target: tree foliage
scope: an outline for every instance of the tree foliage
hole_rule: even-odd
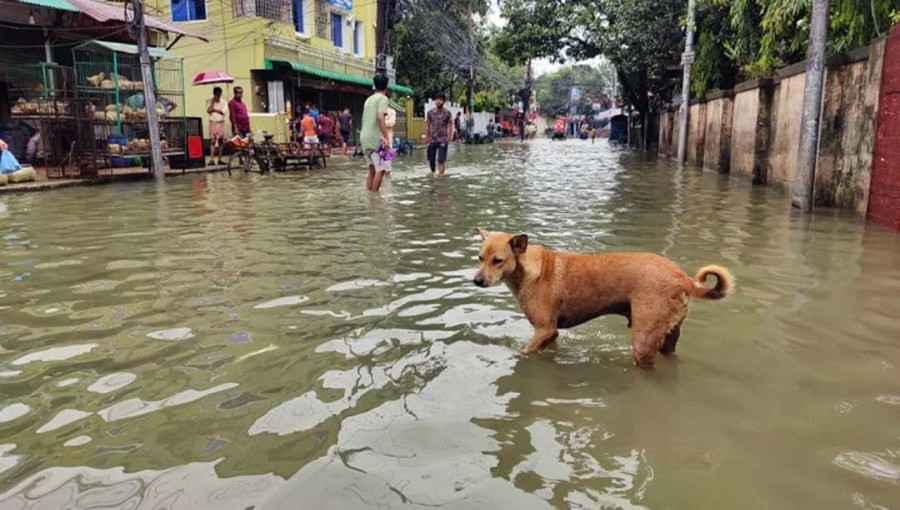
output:
[[[580,112],[590,111],[592,101],[597,100],[609,107],[613,100],[613,91],[615,80],[615,70],[611,64],[603,63],[597,67],[593,67],[581,65],[564,67],[552,73],[545,74],[537,78],[535,85],[536,99],[542,111],[549,115],[554,116],[567,114],[571,105],[570,89],[574,86],[578,86],[580,93],[580,98],[576,105]]]
[[[411,86],[420,98],[429,98],[440,92],[447,94],[447,98],[464,103],[467,70],[471,64],[476,68],[475,92],[474,99],[476,110],[484,110],[509,104],[514,84],[523,81],[524,67],[515,65],[509,65],[494,54],[496,32],[490,25],[473,23],[475,18],[484,19],[489,7],[489,0],[407,0],[400,3],[399,16],[393,31],[391,42],[397,66],[398,81]]]
[[[672,81],[665,79],[665,69],[680,65],[687,0],[504,0],[501,12],[508,21],[496,42],[497,54],[510,62],[523,62],[529,58],[546,57],[557,61],[585,59],[603,54],[615,65],[622,79],[625,98],[643,112],[647,96],[665,99]],[[695,22],[696,42],[692,92],[698,96],[714,89],[730,87],[741,80],[771,75],[778,68],[804,59],[809,36],[811,0],[698,0]],[[869,44],[873,38],[887,34],[900,19],[900,0],[830,0],[829,52],[844,51]]]
[[[700,0],[698,4],[696,25],[698,36],[696,63],[692,77],[694,94],[701,95],[712,89],[731,87],[736,81],[772,75],[779,68],[804,59],[808,43],[811,0]],[[829,0],[828,53],[844,51],[867,45],[875,38],[887,34],[893,25],[900,20],[900,0]]]
[[[501,11],[507,22],[497,40],[497,54],[511,62],[521,62],[532,57],[546,57],[556,61],[588,59],[602,54],[616,67],[624,98],[645,116],[649,114],[652,97],[658,100],[665,91],[666,83],[664,79],[666,68],[677,62],[681,51],[679,44],[683,39],[682,19],[686,8],[686,0],[587,0],[576,2],[568,0],[505,0]]]

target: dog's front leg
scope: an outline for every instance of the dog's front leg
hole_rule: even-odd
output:
[[[545,347],[555,340],[558,336],[558,330],[554,325],[549,327],[537,328],[536,329],[532,338],[528,344],[522,351],[523,354],[531,354]]]

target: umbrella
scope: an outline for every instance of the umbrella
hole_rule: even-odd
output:
[[[227,73],[222,71],[208,71],[206,72],[202,72],[196,75],[192,83],[194,85],[204,85],[222,83],[232,83],[235,79]]]

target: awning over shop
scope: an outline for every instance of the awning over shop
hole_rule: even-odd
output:
[[[293,61],[265,59],[266,69],[274,69],[275,65],[279,64],[287,66],[297,72],[329,80],[353,84],[368,88],[372,88],[375,85],[372,79],[328,70],[305,64]],[[389,90],[410,96],[414,95],[414,90],[410,88],[400,85],[390,85]]]
[[[114,42],[97,40],[93,40],[85,43],[76,48],[80,48],[91,45],[96,45],[115,52],[137,55],[139,53],[138,48],[136,45]],[[169,52],[161,48],[151,47],[147,49],[151,57],[158,58],[168,58],[172,59],[179,58],[174,54]]]
[[[36,6],[72,12],[80,12],[78,8],[66,0],[19,0],[23,3]]]

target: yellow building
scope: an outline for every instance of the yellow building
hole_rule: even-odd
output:
[[[236,79],[232,86],[223,86],[225,99],[230,99],[233,87],[241,85],[250,114],[253,131],[268,130],[280,138],[285,137],[288,106],[295,112],[304,104],[312,101],[322,113],[349,107],[358,122],[364,100],[371,92],[375,63],[376,0],[146,0],[148,13],[184,26],[207,37],[210,42],[168,39],[172,52],[183,58],[186,83],[185,115],[207,119],[205,103],[212,95],[212,86],[190,86],[193,76],[204,71],[225,71]],[[393,71],[389,69],[393,93],[400,96],[413,94],[410,89],[393,84]]]

